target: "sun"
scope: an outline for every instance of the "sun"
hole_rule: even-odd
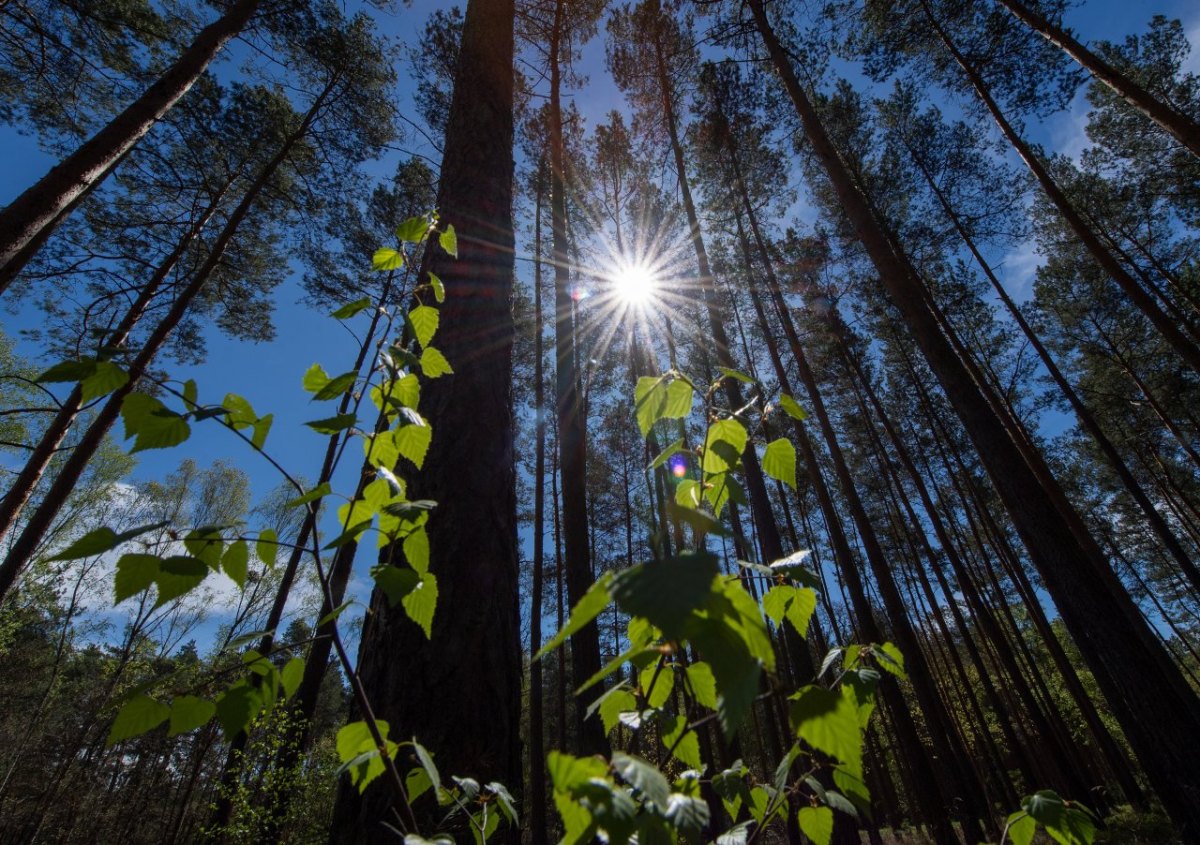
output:
[[[612,276],[613,290],[615,297],[620,301],[632,306],[640,306],[645,304],[651,299],[657,285],[657,278],[653,271],[645,265],[639,264],[635,264],[624,267]]]

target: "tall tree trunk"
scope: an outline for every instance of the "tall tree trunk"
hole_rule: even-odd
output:
[[[1100,426],[1098,421],[1059,368],[1047,349],[995,274],[927,168],[915,151],[909,146],[910,153],[945,213],[1002,302],[1037,354],[1046,370],[1074,411],[1082,427],[1092,438],[1132,498],[1139,507],[1154,533],[1192,586],[1193,591],[1200,597],[1200,569],[1187,554],[1167,523],[1134,476],[1112,442]]]
[[[574,301],[571,295],[571,266],[568,247],[565,158],[561,104],[561,54],[564,30],[565,0],[556,0],[549,50],[550,78],[549,129],[552,235],[552,250],[555,284],[556,405],[558,424],[559,469],[562,498],[562,525],[567,595],[572,606],[579,602],[595,580],[589,546],[586,483],[586,409],[579,387],[579,366],[574,319]],[[572,686],[579,687],[602,668],[598,625],[594,620],[571,637]],[[607,754],[608,746],[600,720],[585,718],[587,706],[605,691],[598,683],[577,704],[575,725],[581,754]]]
[[[1012,14],[1061,49],[1096,78],[1115,92],[1131,106],[1141,112],[1163,128],[1194,154],[1200,157],[1200,125],[1169,105],[1159,100],[1128,76],[1110,65],[1083,45],[1065,29],[1055,24],[1038,12],[1018,0],[997,0]]]
[[[223,47],[245,27],[258,9],[262,0],[237,0],[224,15],[200,31],[195,39],[164,74],[120,114],[0,212],[0,294],[4,291],[67,215],[96,187],[103,182],[121,160],[137,143],[188,91]]]
[[[379,717],[388,720],[397,740],[412,736],[436,754],[441,772],[501,782],[517,793],[523,781],[519,733],[522,680],[511,369],[514,328],[510,307],[514,277],[513,190],[513,0],[470,0],[466,9],[457,72],[447,126],[438,197],[442,220],[459,230],[459,258],[453,261],[430,246],[422,269],[436,273],[447,285],[437,343],[456,371],[423,387],[423,409],[434,431],[424,471],[413,480],[413,494],[439,502],[427,528],[439,596],[430,640],[376,589],[362,635],[358,672]],[[376,782],[362,795],[344,780],[337,798],[331,841],[345,843],[394,841],[383,822],[389,819],[390,795]],[[430,798],[414,807],[424,835],[432,835],[439,813]],[[496,836],[503,842],[517,842],[519,831],[505,827]]]
[[[850,593],[859,638],[868,642],[883,642],[886,638],[879,629],[846,534],[807,430],[800,421],[793,420],[793,426],[803,464],[823,514],[829,541],[844,584]],[[905,717],[907,706],[895,684],[885,683],[881,687],[881,695],[888,710],[897,715],[896,736],[903,750],[902,755],[915,772],[911,784],[921,820],[929,824],[936,844],[956,842],[949,823],[947,803],[940,793],[938,780],[912,720]],[[780,386],[787,393],[792,394],[786,370],[781,359],[755,284],[749,283],[748,288]],[[739,231],[747,273],[752,272],[752,260],[744,232]]]
[[[545,525],[545,458],[546,446],[542,289],[542,234],[543,168],[540,165],[536,191],[534,253],[535,268],[534,287],[534,373],[536,446],[534,480],[533,565],[530,605],[530,655],[536,655],[541,647]],[[532,845],[548,845],[546,812],[547,797],[544,740],[544,694],[541,660],[533,660],[530,669],[529,735],[530,795],[527,802]]]
[[[896,305],[967,430],[1043,580],[1173,821],[1193,839],[1200,835],[1200,774],[1186,749],[1200,732],[1200,708],[1195,694],[1138,612],[1094,542],[1071,529],[1080,522],[1058,485],[1042,486],[1053,481],[1048,471],[1036,473],[991,406],[986,385],[976,383],[940,329],[921,278],[878,220],[866,197],[858,189],[820,121],[768,19],[762,0],[748,0],[757,28],[801,120],[808,142],[831,182],[840,203]]]

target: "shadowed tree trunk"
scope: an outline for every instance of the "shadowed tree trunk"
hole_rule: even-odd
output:
[[[364,626],[358,669],[369,698],[398,741],[414,736],[434,754],[441,773],[502,782],[517,795],[523,782],[519,736],[522,668],[519,628],[517,535],[511,382],[513,261],[513,0],[470,0],[466,10],[453,97],[447,124],[438,200],[442,220],[459,231],[459,260],[453,260],[430,247],[423,270],[435,272],[447,286],[437,343],[456,371],[423,386],[423,411],[434,429],[424,472],[413,479],[413,495],[439,502],[427,528],[439,594],[431,640],[377,590]],[[341,782],[330,841],[343,843],[394,842],[396,836],[382,825],[393,820],[390,795],[378,781],[362,795],[346,779]],[[440,812],[428,795],[414,807],[423,835],[432,836]],[[503,826],[495,838],[515,843],[518,831]]]

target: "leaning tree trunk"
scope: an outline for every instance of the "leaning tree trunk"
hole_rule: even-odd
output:
[[[1061,49],[1094,77],[1115,92],[1131,106],[1141,112],[1169,133],[1194,154],[1200,157],[1200,125],[1168,104],[1162,102],[1135,81],[1086,48],[1065,29],[1053,23],[1043,15],[1018,0],[997,0],[1013,15]]]
[[[263,0],[237,0],[223,16],[203,29],[171,67],[135,101],[103,128],[18,197],[0,213],[0,294],[4,291],[67,215],[93,190],[104,181],[120,161],[189,90],[224,46],[246,26]]]
[[[424,472],[413,479],[413,495],[439,502],[427,528],[439,596],[431,640],[376,590],[363,631],[358,671],[378,717],[389,721],[395,740],[415,737],[435,754],[443,774],[469,776],[482,782],[501,781],[516,794],[523,783],[519,734],[522,680],[511,371],[514,326],[510,306],[514,278],[513,189],[513,0],[470,0],[467,7],[453,97],[448,119],[438,199],[442,220],[460,231],[458,261],[428,250],[423,269],[437,273],[447,288],[437,343],[456,371],[431,382],[423,389],[423,410],[434,430]],[[384,823],[391,819],[389,793],[376,783],[363,794],[343,779],[337,800],[331,841],[345,843],[396,841]],[[440,812],[428,796],[414,808],[423,834],[432,836]],[[518,831],[504,827],[496,836],[514,842]]]
[[[150,335],[128,368],[129,381],[110,395],[64,463],[39,506],[28,519],[21,533],[14,541],[5,560],[0,565],[0,600],[11,589],[20,573],[32,557],[118,415],[125,399],[136,387],[215,271],[242,223],[279,168],[287,161],[296,145],[306,136],[338,79],[335,75],[311,105],[298,127],[285,140],[281,148],[262,169],[234,209],[212,245],[208,255]]]
[[[747,0],[759,32],[800,119],[812,151],[827,174],[840,203],[891,296],[961,420],[1061,614],[1173,821],[1195,842],[1200,835],[1200,774],[1188,749],[1200,733],[1200,702],[1122,587],[1093,539],[1072,529],[1082,523],[1046,467],[1033,467],[992,407],[991,388],[975,381],[940,328],[922,279],[878,219],[834,147],[768,19],[762,0]]]

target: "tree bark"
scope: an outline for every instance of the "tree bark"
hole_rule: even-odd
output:
[[[437,274],[447,286],[437,343],[456,371],[424,385],[422,410],[434,430],[425,467],[412,482],[413,495],[439,502],[427,528],[439,594],[431,641],[376,589],[364,627],[357,671],[379,717],[389,721],[394,739],[414,737],[434,753],[441,773],[503,782],[519,799],[522,771],[519,735],[522,671],[518,593],[518,568],[511,368],[514,327],[510,307],[514,279],[513,188],[513,0],[471,0],[467,5],[437,198],[443,222],[459,231],[459,258],[453,261],[430,246],[422,268]],[[331,841],[340,843],[393,842],[395,835],[382,825],[390,820],[391,797],[381,783],[372,784],[363,795],[343,780],[336,802]],[[440,813],[428,795],[414,807],[422,835],[433,836]],[[519,831],[505,825],[496,834],[497,841],[516,842]]]

